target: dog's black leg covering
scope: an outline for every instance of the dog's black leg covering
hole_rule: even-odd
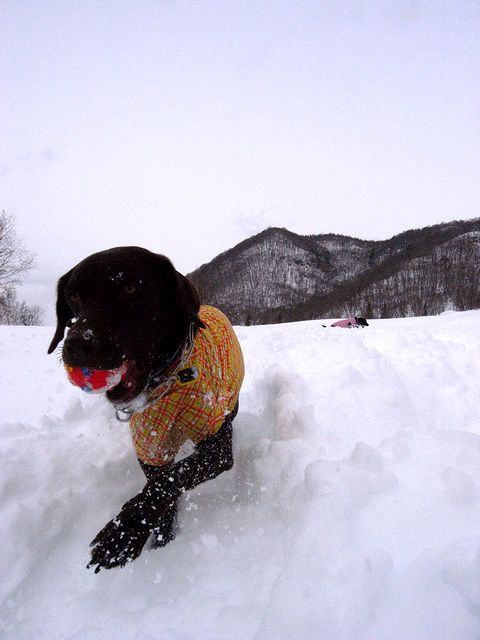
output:
[[[151,548],[156,548],[163,547],[175,538],[177,531],[177,505],[174,501],[167,509],[158,523],[153,530],[153,537],[151,543]]]
[[[176,499],[183,492],[191,489],[208,480],[215,478],[221,473],[232,468],[233,464],[232,435],[232,421],[236,414],[236,410],[227,417],[219,431],[214,435],[207,438],[197,445],[193,454],[178,462],[160,467],[155,467],[141,463],[142,468],[149,481],[144,489],[145,495],[154,502],[158,501],[169,502]]]
[[[158,546],[162,546],[174,538],[176,502],[178,497],[185,491],[189,490],[206,481],[212,479],[233,466],[232,438],[232,421],[238,411],[238,403],[236,408],[225,420],[222,426],[216,434],[205,439],[196,446],[194,453],[179,462],[159,467],[141,464],[148,481],[143,490],[123,506],[119,514],[102,529],[92,543],[92,559],[88,566],[95,566],[95,571],[105,568],[122,566],[138,557],[150,535],[159,527],[166,539]]]

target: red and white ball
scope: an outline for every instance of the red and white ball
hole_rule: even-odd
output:
[[[64,364],[70,382],[84,391],[90,393],[99,393],[108,391],[118,385],[124,377],[127,371],[127,365],[124,361],[121,366],[115,369],[107,369],[109,370],[86,368],[74,367]]]

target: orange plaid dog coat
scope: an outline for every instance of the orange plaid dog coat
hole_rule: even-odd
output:
[[[198,318],[206,325],[197,332],[192,351],[175,376],[159,386],[150,394],[147,407],[133,414],[130,420],[131,434],[138,458],[145,464],[159,466],[172,462],[182,445],[189,439],[196,443],[218,431],[228,414],[232,412],[237,402],[244,375],[244,364],[241,349],[230,322],[222,312],[211,306],[201,305]]]

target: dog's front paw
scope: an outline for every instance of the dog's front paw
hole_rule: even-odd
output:
[[[143,509],[143,502],[140,494],[125,504],[119,514],[104,527],[90,544],[92,548],[91,560],[87,568],[95,566],[95,574],[102,568],[109,569],[118,566],[122,567],[139,556],[152,530],[152,523],[146,519]]]
[[[124,521],[121,513],[104,527],[90,544],[92,548],[91,555],[91,560],[86,568],[95,567],[95,573],[99,572],[101,568],[108,569],[119,566],[122,567],[127,563],[132,561],[139,556],[150,534],[150,528],[139,523],[134,526],[130,523]]]
[[[86,568],[95,567],[95,574],[102,568],[109,569],[118,566],[122,567],[139,556],[149,536],[161,520],[169,505],[161,500],[154,489],[147,483],[146,487],[140,493],[124,504],[120,513],[105,526],[90,544],[92,548],[91,560]],[[169,506],[173,509],[174,516],[174,504]]]

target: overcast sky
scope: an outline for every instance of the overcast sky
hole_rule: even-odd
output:
[[[88,253],[117,245],[137,244],[170,256],[179,270],[186,273],[266,226],[283,226],[300,233],[334,232],[381,240],[408,228],[480,216],[480,3],[476,1],[269,1],[75,1],[3,0],[0,5],[1,105],[0,118],[0,208],[15,215],[19,237],[37,256],[38,270],[31,274],[23,291],[29,302],[50,303],[56,278]]]

